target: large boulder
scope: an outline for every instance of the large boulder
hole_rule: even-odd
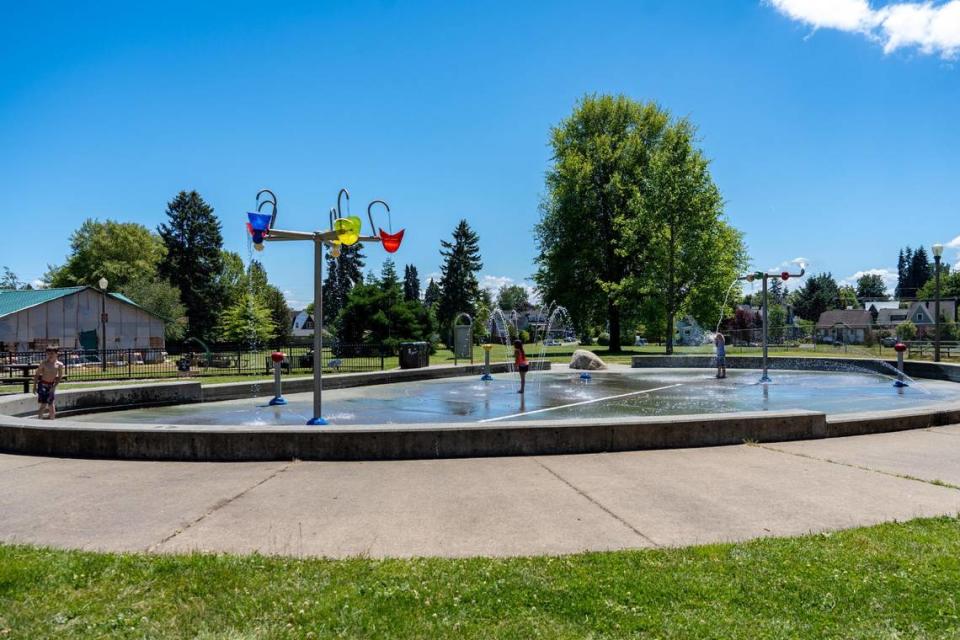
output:
[[[597,370],[606,369],[606,365],[599,356],[589,350],[577,349],[573,353],[569,367],[572,369],[593,370]]]

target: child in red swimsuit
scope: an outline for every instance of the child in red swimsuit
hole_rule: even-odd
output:
[[[526,375],[529,370],[529,364],[526,358],[522,342],[516,339],[513,343],[514,348],[515,368],[519,372],[521,383],[518,393],[523,394],[525,390],[525,379]]]

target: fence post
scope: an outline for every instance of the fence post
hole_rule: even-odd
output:
[[[128,365],[128,378],[132,378],[132,349],[128,347],[128,359],[127,357]]]
[[[241,351],[239,347],[238,346],[237,353],[237,365],[238,375],[242,374],[241,373]]]
[[[381,344],[379,347],[380,357],[380,370],[383,371],[385,367],[384,348],[385,347]]]

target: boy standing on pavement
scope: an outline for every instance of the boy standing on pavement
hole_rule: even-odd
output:
[[[55,419],[56,415],[55,400],[56,387],[63,378],[64,366],[58,359],[58,348],[49,345],[46,349],[46,358],[37,368],[35,376],[35,390],[38,396],[39,407],[38,412],[38,419],[43,419],[44,409],[48,411],[48,419]]]

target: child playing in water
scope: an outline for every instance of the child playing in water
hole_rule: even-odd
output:
[[[39,407],[38,412],[38,419],[43,419],[44,409],[48,411],[48,419],[55,419],[56,415],[55,400],[55,392],[57,386],[63,377],[64,365],[58,359],[58,351],[56,347],[46,347],[46,359],[38,366],[35,376],[35,390],[38,396]]]
[[[721,379],[726,377],[725,356],[725,338],[719,331],[715,336],[714,341],[716,352],[717,378]]]
[[[523,394],[525,390],[525,378],[529,368],[529,364],[526,358],[522,342],[518,340],[513,341],[514,350],[515,366],[517,371],[519,372],[521,384],[518,393]]]

